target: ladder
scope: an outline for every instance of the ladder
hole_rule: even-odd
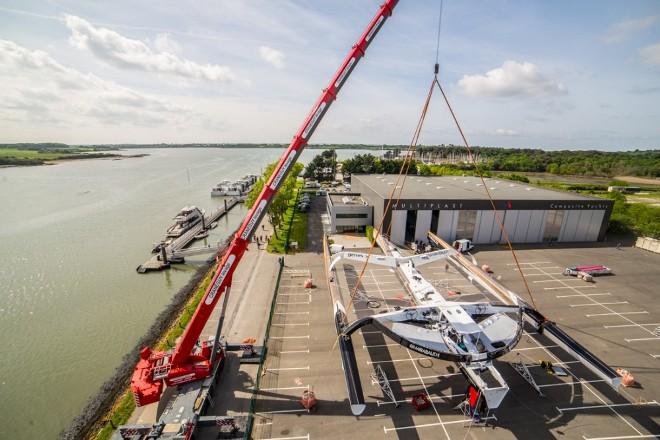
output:
[[[385,397],[390,399],[395,405],[395,407],[399,407],[399,404],[396,399],[390,385],[389,380],[386,374],[382,368],[380,364],[377,364],[375,370],[371,373],[372,385],[378,384],[382,391]]]
[[[538,385],[535,381],[527,366],[523,361],[519,354],[518,354],[515,361],[510,363],[513,369],[517,372],[538,392],[539,396],[544,397],[544,395]]]

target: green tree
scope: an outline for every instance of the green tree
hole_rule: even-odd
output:
[[[275,236],[277,237],[277,230],[281,225],[290,200],[292,199],[294,193],[297,176],[302,172],[304,165],[299,162],[293,165],[280,187],[278,191],[273,197],[267,212],[268,219],[274,229]],[[264,186],[274,171],[278,162],[275,162],[268,165],[265,169],[262,177],[259,178],[246,198],[245,203],[248,208],[252,207],[256,201]]]

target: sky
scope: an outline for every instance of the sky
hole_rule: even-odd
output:
[[[172,1],[116,0],[112,2],[81,0],[0,0],[0,142],[60,142],[72,144],[115,143],[289,143],[324,87],[380,5],[381,0],[182,0]],[[602,1],[444,0],[439,48],[440,78],[470,144],[484,146],[618,150],[660,148],[660,2],[656,0]],[[440,0],[401,0],[310,140],[316,143],[410,144],[434,72]],[[435,91],[420,139],[420,144],[460,143],[460,138],[440,95]]]

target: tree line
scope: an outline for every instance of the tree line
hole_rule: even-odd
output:
[[[273,198],[267,211],[268,218],[274,230],[275,237],[278,238],[277,231],[281,226],[290,201],[294,196],[296,185],[297,176],[303,171],[304,165],[298,161],[291,168],[288,175]],[[257,181],[246,198],[245,203],[248,208],[252,207],[263,188],[277,166],[277,162],[273,162],[266,167],[262,175]]]
[[[487,170],[496,171],[545,172],[561,175],[584,175],[608,177],[619,175],[627,175],[653,177],[660,177],[660,149],[649,150],[617,151],[612,152],[592,150],[569,150],[549,151],[538,149],[525,149],[478,147],[472,147],[473,153],[481,158],[480,166]],[[450,146],[426,146],[418,147],[416,151],[416,157],[447,157],[453,154],[465,154],[465,148],[461,146]],[[464,165],[474,168],[469,163]]]
[[[608,177],[623,175],[646,177],[660,177],[660,150],[638,150],[625,152],[581,151],[549,151],[526,149],[511,149],[475,147],[472,152],[480,158],[476,165],[464,162],[452,163],[444,163],[446,158],[466,153],[464,147],[444,146],[446,147],[418,147],[408,173],[417,173],[421,175],[435,175],[470,174],[480,169],[486,175],[493,171],[500,172],[545,172],[558,175],[578,175]],[[369,153],[356,156],[343,162],[345,170],[351,173],[398,173],[402,159],[379,158]],[[436,164],[425,163],[417,158],[421,157],[426,160],[435,158]],[[396,157],[396,153],[389,156]]]

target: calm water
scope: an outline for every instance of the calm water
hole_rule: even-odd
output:
[[[221,179],[236,179],[247,173],[260,173],[262,167],[280,157],[281,149],[150,149],[129,151],[133,153],[148,153],[149,157],[120,160],[71,161],[51,166],[0,169],[0,439],[50,439],[55,437],[79,411],[87,399],[110,374],[172,296],[191,276],[202,257],[164,272],[138,276],[134,269],[148,258],[152,244],[162,237],[172,218],[182,206],[194,204],[208,211],[222,203],[221,199],[210,197],[210,188]],[[215,243],[237,227],[245,214],[245,208],[240,206],[233,209],[206,240]],[[308,162],[319,150],[303,152],[302,162]],[[357,151],[338,150],[339,158],[349,157]]]

